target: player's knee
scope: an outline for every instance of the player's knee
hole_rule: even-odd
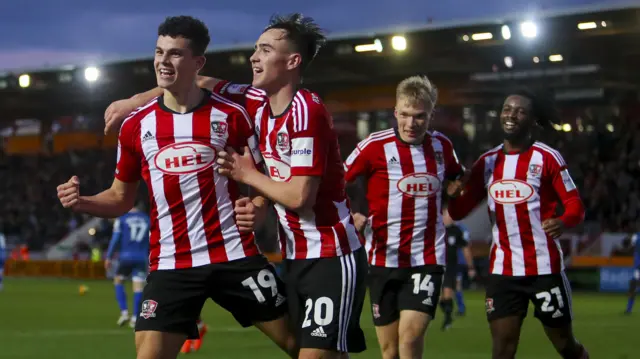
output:
[[[135,333],[135,341],[136,345],[137,359],[174,359],[178,355],[180,348],[186,339],[186,335],[174,333],[167,333],[155,331],[139,331]]]
[[[493,359],[510,359],[514,358],[516,353],[519,339],[519,336],[511,332],[502,331],[497,333],[493,333]]]
[[[115,276],[113,280],[114,285],[121,285],[123,281],[122,279],[123,278],[119,276]]]
[[[145,282],[142,280],[138,280],[134,279],[132,283],[132,287],[134,292],[142,292],[144,287]]]
[[[306,348],[301,349],[299,354],[298,359],[340,359],[343,354],[339,352],[320,349]]]
[[[513,339],[509,337],[503,338],[493,338],[493,359],[511,359],[515,358],[515,356],[517,349],[518,341]]]
[[[394,341],[387,341],[381,344],[382,359],[398,359],[399,357],[399,352],[398,343]]]
[[[421,354],[424,342],[424,335],[426,331],[426,326],[420,325],[413,325],[406,327],[400,332],[399,341],[399,353],[401,353],[403,357],[413,357]]]

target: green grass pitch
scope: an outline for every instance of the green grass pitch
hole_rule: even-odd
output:
[[[4,290],[0,294],[0,358],[15,359],[83,359],[87,358],[118,359],[134,357],[133,331],[128,328],[118,328],[115,324],[119,313],[111,283],[107,281],[94,281],[82,282],[70,280],[7,278]],[[588,348],[592,358],[613,359],[640,358],[640,311],[634,316],[627,317],[620,315],[627,301],[623,295],[611,295],[574,293],[575,333]],[[441,312],[427,332],[425,359],[471,359],[490,358],[490,338],[484,314],[483,295],[479,292],[467,292],[468,315],[455,321],[453,330],[444,333],[439,330],[442,318]],[[286,357],[255,329],[241,329],[229,314],[219,308],[211,301],[205,305],[203,316],[210,329],[202,348],[198,353],[190,354],[186,358],[260,358],[265,359]],[[524,325],[517,359],[558,358],[530,309],[530,313]],[[363,315],[362,323],[367,337],[368,350],[351,358],[381,358],[368,308]],[[83,282],[91,290],[85,295],[80,297],[78,289]]]

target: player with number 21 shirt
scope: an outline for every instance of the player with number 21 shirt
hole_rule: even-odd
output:
[[[525,91],[508,96],[504,103],[500,118],[505,142],[482,155],[474,164],[464,191],[449,203],[449,213],[454,220],[460,220],[486,198],[492,224],[493,244],[490,253],[489,276],[486,289],[486,312],[493,338],[493,358],[511,358],[515,355],[522,321],[526,315],[530,300],[534,304],[535,316],[541,321],[549,338],[563,358],[578,359],[589,357],[585,349],[574,337],[572,329],[571,288],[564,272],[563,255],[558,240],[564,229],[576,226],[584,219],[584,208],[578,192],[562,156],[558,151],[535,139],[536,127],[550,127],[554,113],[552,105],[539,96]],[[562,216],[555,215],[559,202],[565,207]]]

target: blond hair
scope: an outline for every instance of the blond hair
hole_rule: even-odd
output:
[[[403,80],[398,84],[396,92],[396,98],[397,100],[401,98],[405,99],[411,103],[414,104],[421,102],[425,104],[425,106],[429,106],[433,109],[437,103],[438,95],[438,91],[435,85],[425,76],[415,75],[417,76],[412,76]]]

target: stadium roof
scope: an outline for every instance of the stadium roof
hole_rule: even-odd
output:
[[[595,85],[623,89],[638,89],[640,77],[636,67],[640,62],[640,6],[636,3],[610,7],[594,6],[562,11],[541,12],[531,16],[515,15],[507,17],[460,22],[441,23],[333,36],[314,62],[305,79],[305,84],[317,91],[334,88],[338,85],[342,87],[391,82],[415,73],[427,73],[439,83],[458,87],[466,91],[496,91],[506,83],[535,82],[551,87],[583,87]],[[17,74],[0,79],[0,108],[24,117],[28,113],[70,112],[103,110],[108,102],[152,87],[155,83],[151,57],[100,65],[100,79],[94,83],[86,83],[83,68],[63,68],[30,73],[30,87],[23,89],[19,88]],[[207,54],[207,63],[202,73],[208,75],[216,75],[236,81],[251,81],[248,60],[252,52],[252,44],[215,49]],[[538,29],[536,38],[526,38],[520,31],[521,21],[532,20]],[[396,51],[391,48],[393,35],[405,36],[407,47],[405,51]],[[355,52],[356,46],[366,44],[373,45],[376,39],[380,41],[373,47],[383,51]],[[511,38],[507,40],[501,35],[504,24],[510,28]],[[581,23],[594,24],[593,28],[581,30],[577,27]],[[474,41],[474,34],[486,39]],[[507,66],[507,56],[511,66]]]

